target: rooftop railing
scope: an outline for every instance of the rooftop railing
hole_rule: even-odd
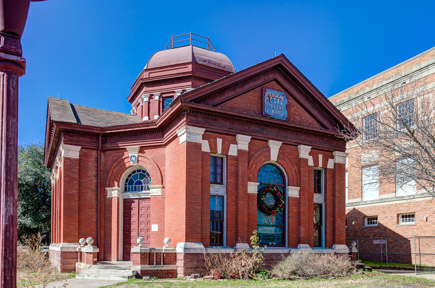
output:
[[[173,35],[167,44],[166,43],[165,49],[171,49],[186,46],[191,46],[191,45],[206,49],[210,51],[215,51],[215,48],[210,39],[210,38],[203,36],[191,32],[189,33],[174,36]]]

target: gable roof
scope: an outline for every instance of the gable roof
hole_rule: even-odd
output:
[[[326,128],[330,130],[335,130],[338,126],[354,129],[353,125],[291,62],[286,58],[284,54],[278,56],[204,85],[182,95],[181,100],[187,102],[193,102],[210,106],[216,106],[252,89],[265,83],[265,81],[278,80],[285,90],[292,91],[291,95],[300,103],[299,104]],[[265,79],[262,83],[261,80],[255,81],[255,76],[261,76]],[[274,75],[268,72],[272,70],[279,71]],[[240,83],[239,87],[245,85],[247,88],[234,88]],[[270,74],[269,78],[263,75]]]
[[[51,120],[59,122],[71,123],[97,127],[106,127],[122,125],[134,124],[143,122],[139,116],[105,110],[73,104],[72,104],[67,100],[50,97],[48,99],[49,113]]]

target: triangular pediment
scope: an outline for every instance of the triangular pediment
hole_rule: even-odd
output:
[[[329,130],[337,132],[337,128],[341,129],[345,126],[351,127],[349,122],[323,94],[283,55],[276,57],[206,85],[183,95],[183,100],[214,107],[244,115],[256,116],[283,121],[298,125]]]

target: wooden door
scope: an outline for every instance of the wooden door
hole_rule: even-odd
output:
[[[137,240],[140,234],[144,239],[143,246],[149,246],[150,242],[150,199],[146,198],[139,198],[137,199],[123,199],[124,205],[123,214],[123,260],[128,262],[131,258],[131,248],[138,245]]]

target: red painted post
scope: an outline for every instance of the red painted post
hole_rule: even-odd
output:
[[[18,78],[25,74],[25,59],[21,57],[22,52],[20,39],[26,23],[30,0],[0,0],[0,117],[1,121],[0,128],[0,227],[0,287],[16,287],[17,225],[17,156],[18,132]]]

